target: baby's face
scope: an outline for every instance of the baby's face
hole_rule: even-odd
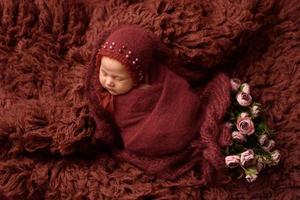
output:
[[[103,56],[101,60],[101,66],[99,72],[99,80],[102,86],[107,89],[110,94],[115,95],[119,95],[124,94],[128,92],[133,88],[134,84],[134,83],[129,73],[123,64],[116,60],[105,56]]]

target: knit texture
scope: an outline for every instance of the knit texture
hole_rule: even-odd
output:
[[[160,0],[135,1],[129,0],[86,1],[70,0],[66,1],[48,0],[2,0],[0,4],[0,168],[0,199],[24,200],[83,199],[91,200],[102,199],[147,199],[244,200],[266,200],[299,199],[300,176],[300,139],[299,135],[300,97],[298,92],[300,85],[299,55],[300,47],[300,6],[298,0],[267,0],[263,1],[251,0],[234,1],[222,0],[190,0],[186,1]],[[255,182],[250,184],[241,179],[225,184],[220,184],[215,178],[213,164],[205,165],[189,170],[181,177],[173,181],[156,179],[134,165],[117,159],[106,151],[96,137],[103,137],[110,146],[118,142],[118,134],[112,134],[109,117],[103,110],[88,106],[84,91],[87,69],[94,50],[100,47],[96,45],[100,34],[116,27],[123,22],[137,24],[151,31],[176,54],[172,62],[178,57],[182,61],[166,65],[192,83],[194,88],[203,94],[208,85],[212,85],[213,75],[221,71],[228,71],[232,77],[238,77],[251,85],[251,93],[256,100],[264,105],[269,125],[276,134],[276,145],[282,154],[282,158],[278,166],[263,171]],[[212,171],[212,183],[203,187],[193,187],[194,181],[200,180],[203,171]],[[208,89],[203,106],[209,106],[215,92]],[[227,145],[230,134],[223,134],[217,141],[223,140],[221,146]],[[99,114],[96,125],[95,117],[91,117],[91,109]],[[206,155],[200,157],[207,163]]]

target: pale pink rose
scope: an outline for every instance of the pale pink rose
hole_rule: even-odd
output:
[[[279,151],[277,150],[273,150],[275,151],[271,152],[272,162],[273,160],[272,164],[274,165],[277,165],[279,163],[281,156]]]
[[[226,165],[230,168],[234,168],[240,165],[240,156],[236,155],[230,155],[225,157],[225,161]]]
[[[253,117],[255,117],[259,116],[261,112],[261,108],[257,105],[253,105],[251,108],[251,112]]]
[[[250,135],[254,133],[255,129],[255,127],[253,121],[247,116],[243,117],[241,117],[245,115],[239,115],[241,116],[237,119],[237,123],[236,126],[240,133],[241,132],[242,134],[249,135]]]
[[[232,78],[234,79],[230,79],[231,87],[233,91],[237,91],[239,88],[241,84],[241,83],[240,79],[236,78]]]
[[[249,149],[241,153],[240,161],[242,166],[247,166],[254,163],[255,159],[255,155],[253,150],[251,149]]]
[[[243,134],[238,131],[233,131],[232,134],[232,138],[237,141],[241,143],[248,141],[247,140],[244,134]]]
[[[239,92],[238,94],[237,92],[236,99],[239,104],[240,105],[246,107],[250,105],[251,105],[252,101],[252,99],[251,95],[243,92]]]
[[[246,175],[246,177],[245,177],[247,181],[247,182],[251,183],[255,181],[258,177],[258,175],[256,174],[248,174],[250,175]]]
[[[245,83],[244,83],[242,84],[241,84],[240,88],[243,93],[246,93],[250,95],[250,88],[249,84]]]
[[[259,142],[261,145],[265,145],[269,142],[268,137],[266,134],[262,134],[264,135],[260,135],[258,138]]]
[[[275,146],[275,141],[273,140],[269,140],[267,144],[264,146],[262,148],[267,151],[271,151]]]

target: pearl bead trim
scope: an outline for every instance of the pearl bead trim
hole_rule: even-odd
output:
[[[141,67],[139,63],[139,58],[137,57],[134,58],[132,55],[134,53],[130,50],[129,50],[126,52],[127,47],[124,45],[123,45],[118,48],[117,52],[120,54],[126,53],[125,56],[128,60],[129,59],[132,57],[132,65],[135,65],[135,69],[139,71],[139,81],[143,80],[144,76],[143,75],[143,71],[138,69],[142,68]],[[112,51],[114,51],[116,44],[113,40],[109,45],[109,42],[105,42],[105,44],[101,47],[104,49],[108,49]]]

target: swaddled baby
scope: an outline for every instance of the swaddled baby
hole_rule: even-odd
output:
[[[124,146],[120,149],[112,149],[114,155],[135,165],[149,173],[163,178],[174,179],[202,161],[202,149],[206,147],[200,139],[202,125],[205,120],[200,98],[185,80],[173,72],[158,59],[160,52],[168,56],[167,48],[150,32],[145,29],[135,25],[125,25],[111,32],[103,41],[97,52],[88,72],[88,94],[95,118],[103,118],[98,106],[108,112],[114,121],[113,126],[117,126],[118,134],[122,140]],[[101,139],[108,144],[112,144],[114,139],[110,132],[109,123],[104,123],[97,119],[97,131],[101,132]],[[219,75],[219,82],[225,82],[224,87],[230,91],[229,79]],[[229,96],[224,102],[218,102],[221,106],[226,107],[229,103]],[[220,115],[224,114],[225,107],[219,111]],[[214,120],[221,118],[216,115]],[[220,95],[224,92],[228,92],[222,89]],[[213,130],[208,130],[213,134]]]

